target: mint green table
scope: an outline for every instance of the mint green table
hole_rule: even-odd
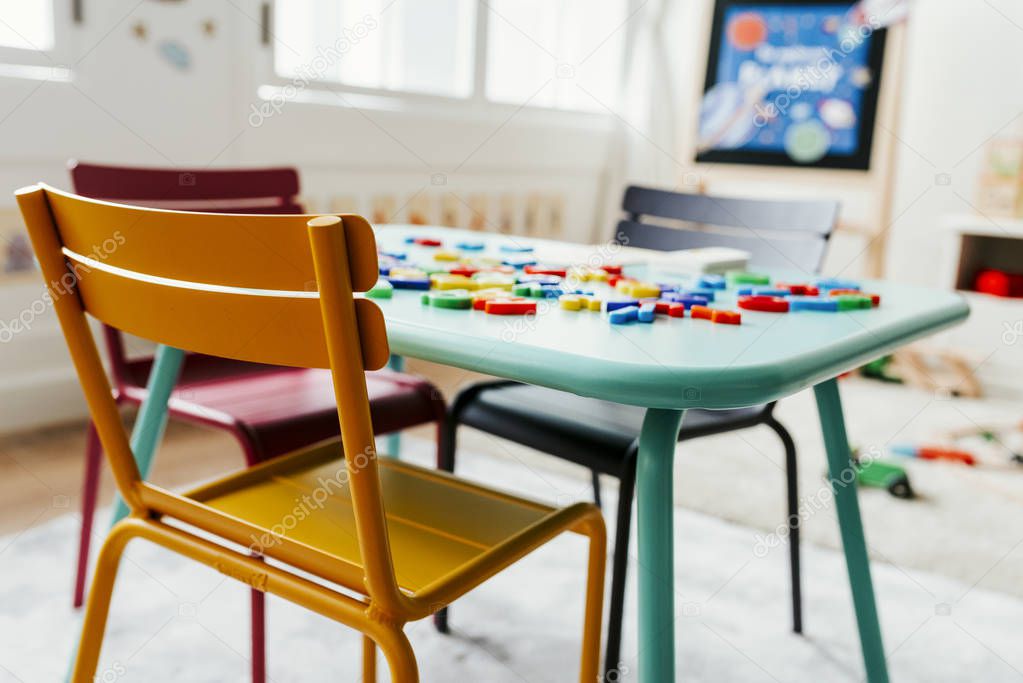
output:
[[[659,318],[653,325],[610,326],[604,314],[543,308],[536,317],[508,317],[422,306],[419,292],[397,291],[393,299],[378,301],[387,321],[389,342],[393,353],[648,409],[639,442],[637,483],[639,570],[639,679],[645,683],[664,683],[675,679],[674,588],[673,464],[679,428],[686,408],[737,408],[771,401],[814,387],[828,460],[867,677],[872,683],[888,680],[854,478],[849,476],[850,456],[836,376],[907,343],[964,320],[969,310],[962,298],[952,293],[875,281],[864,286],[883,298],[880,308],[844,313],[744,313],[742,326],[715,325],[703,320]],[[406,236],[437,236],[449,247],[462,240],[487,240],[486,254],[496,255],[512,238],[421,226],[384,226],[377,231],[381,250],[410,252],[410,260],[432,257],[431,250],[405,245]],[[160,406],[176,376],[180,353],[170,350],[159,353],[150,382],[153,400],[144,407],[132,441],[152,450],[163,426],[165,404]],[[536,242],[538,254],[558,252],[558,244]],[[715,306],[734,307],[734,296],[724,295]],[[151,452],[136,452],[136,458],[148,462]],[[519,246],[531,240],[513,238]]]

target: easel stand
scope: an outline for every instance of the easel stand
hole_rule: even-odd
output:
[[[692,191],[706,192],[723,185],[743,185],[790,188],[793,195],[812,196],[827,193],[860,196],[866,207],[858,221],[840,217],[838,231],[860,236],[863,241],[863,275],[876,279],[884,275],[888,231],[893,221],[893,201],[904,66],[906,21],[887,27],[884,63],[882,72],[872,145],[870,169],[865,171],[695,162],[698,120],[703,93],[702,81],[693,88],[690,106],[684,108],[686,118],[680,159],[690,160],[690,165],[682,170],[679,180],[682,186]],[[712,3],[708,2],[707,27],[697,61],[703,60],[703,69],[697,73],[705,73],[710,35]]]

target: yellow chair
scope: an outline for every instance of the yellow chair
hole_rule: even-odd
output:
[[[361,217],[198,214],[117,205],[86,199],[37,184],[16,194],[91,412],[120,491],[132,514],[113,528],[99,556],[72,678],[79,683],[94,677],[119,560],[127,541],[139,536],[209,566],[256,589],[275,594],[362,632],[364,681],[375,681],[376,647],[382,649],[394,681],[418,681],[417,663],[402,626],[408,622],[426,617],[568,529],[590,537],[580,680],[589,683],[597,678],[606,538],[599,509],[584,502],[558,509],[462,481],[446,474],[377,456],[368,407],[364,371],[383,367],[389,355],[382,314],[372,301],[352,295],[370,289],[378,278],[375,239],[370,225]],[[341,428],[341,442],[329,441],[240,472],[180,495],[140,479],[85,313],[128,333],[190,351],[268,364],[331,368]],[[181,522],[251,551],[237,551],[179,526]],[[310,573],[336,585],[340,590],[306,579],[288,568]],[[249,552],[273,559],[268,564]]]

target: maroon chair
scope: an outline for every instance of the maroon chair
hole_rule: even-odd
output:
[[[225,430],[237,438],[248,466],[340,434],[330,370],[278,367],[224,359],[192,353],[186,355],[181,375],[168,404],[169,417]],[[70,170],[75,192],[85,196],[131,204],[220,213],[303,213],[297,198],[299,183],[297,172],[290,168],[188,170],[118,167],[71,162]],[[367,385],[375,433],[384,434],[431,422],[436,423],[439,437],[446,411],[442,394],[429,381],[406,374],[385,370],[367,373]],[[128,358],[120,330],[104,327],[116,402],[138,405],[144,401],[152,357]],[[82,606],[102,452],[93,424],[88,430],[83,496],[82,523],[73,605]],[[253,681],[260,683],[265,679],[264,594],[252,591]]]

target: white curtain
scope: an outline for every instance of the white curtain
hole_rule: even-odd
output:
[[[622,193],[628,184],[640,184],[673,188],[677,184],[684,160],[678,159],[678,89],[674,81],[665,34],[669,28],[674,7],[684,0],[633,0],[629,10],[631,15],[624,29],[628,31],[626,43],[626,60],[620,100],[616,111],[615,126],[604,182],[604,199],[598,217],[595,237],[599,242],[610,238],[621,212],[620,208]]]

